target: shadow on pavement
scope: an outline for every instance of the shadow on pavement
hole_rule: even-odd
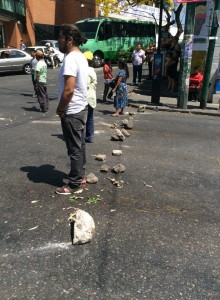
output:
[[[51,134],[52,137],[57,137],[57,138],[62,140],[65,141],[64,136],[63,138],[63,134]]]
[[[29,180],[35,183],[45,183],[54,186],[61,186],[63,183],[63,179],[67,178],[66,177],[66,174],[58,170],[56,170],[54,166],[49,164],[48,164],[37,167],[38,166],[25,166],[20,168],[20,170],[27,173],[27,176]]]
[[[37,97],[33,97],[33,93],[21,93],[20,95],[24,96],[25,97],[31,97],[36,99],[37,102]],[[57,100],[57,96],[51,96],[53,97],[49,97],[49,99],[50,101]]]
[[[114,107],[112,105],[112,110],[108,110],[104,109],[102,110],[100,109],[96,110],[104,115],[110,115],[114,113],[115,111]]]
[[[31,112],[40,112],[40,108],[38,108],[35,106],[29,108],[27,107],[21,107],[23,110]]]

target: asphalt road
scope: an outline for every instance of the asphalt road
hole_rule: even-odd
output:
[[[0,151],[1,155],[0,232],[0,299],[33,300],[77,299],[118,300],[124,299],[129,300],[195,300],[220,299],[220,173],[220,120],[216,117],[152,111],[134,114],[134,128],[130,131],[131,135],[122,142],[114,142],[110,140],[113,130],[109,127],[114,121],[120,129],[121,120],[128,117],[112,118],[109,114],[114,111],[112,104],[104,104],[100,101],[103,87],[101,70],[97,70],[99,81],[97,92],[98,104],[95,113],[95,144],[87,144],[87,173],[94,173],[99,179],[97,184],[87,185],[87,189],[80,195],[84,198],[73,201],[67,196],[56,195],[54,191],[57,186],[61,186],[69,167],[69,162],[62,136],[59,118],[55,114],[57,102],[57,70],[49,70],[48,83],[50,102],[50,111],[46,114],[39,113],[37,100],[32,97],[33,90],[30,77],[26,75],[9,75],[0,77]],[[81,208],[92,214],[96,224],[96,235],[90,244],[72,247],[70,237],[70,228],[67,220],[73,206]],[[98,170],[103,163],[95,160],[95,154],[107,154],[106,164],[111,167],[120,162],[127,168],[123,174],[115,175],[110,171],[105,175]],[[115,187],[107,177],[124,181],[122,189]],[[119,157],[111,156],[114,149],[122,150],[123,154]],[[135,111],[133,107],[128,111]]]

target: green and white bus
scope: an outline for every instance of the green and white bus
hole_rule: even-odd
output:
[[[76,22],[76,25],[79,29],[85,36],[87,38],[87,42],[79,48],[84,52],[89,51],[93,52],[94,56],[94,64],[96,68],[102,65],[103,59],[108,57],[112,60],[117,60],[119,51],[126,51],[140,43],[143,48],[148,46],[150,41],[156,42],[156,30],[154,22],[145,21],[131,20],[126,20],[111,18],[90,18]]]

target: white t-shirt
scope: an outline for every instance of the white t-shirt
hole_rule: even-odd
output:
[[[135,65],[135,66],[143,64],[144,58],[145,58],[145,54],[144,50],[140,49],[142,50],[136,51],[138,50],[134,50],[132,55],[133,59],[133,65]]]
[[[79,112],[83,110],[86,106],[88,104],[87,99],[88,72],[88,68],[89,69],[87,60],[84,55],[80,52],[72,51],[64,58],[62,65],[59,71],[58,78],[59,82],[58,97],[59,102],[64,88],[64,75],[72,76],[76,78],[74,93],[72,98],[65,111],[66,114],[74,114]]]
[[[93,67],[89,67],[89,71],[88,84],[88,104],[93,108],[97,107],[96,106],[96,90],[97,80],[97,76],[95,71]]]

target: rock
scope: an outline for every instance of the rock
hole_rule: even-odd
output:
[[[122,123],[125,129],[132,129],[134,125],[133,123],[133,119],[134,118],[130,117],[129,118],[122,121]]]
[[[138,108],[137,112],[145,112],[146,105],[140,105]]]
[[[136,113],[134,112],[129,112],[129,115],[134,115]]]
[[[126,170],[125,166],[121,164],[119,164],[115,165],[112,169],[112,172],[117,173],[121,173],[125,171]]]
[[[118,135],[115,134],[111,136],[111,140],[114,141],[120,141],[120,137],[119,139]]]
[[[95,159],[99,161],[103,161],[106,160],[106,155],[102,154],[97,154],[99,155],[96,155]]]
[[[122,151],[120,150],[113,150],[112,153],[112,155],[117,156],[118,156],[122,155]]]
[[[114,178],[106,177],[113,183],[111,184],[115,185],[120,188],[123,187],[123,183],[125,183],[121,180],[117,180]]]
[[[100,169],[101,172],[108,172],[109,170],[109,166],[107,165],[102,165]]]
[[[120,140],[124,140],[125,138],[125,137],[122,132],[118,129],[116,129],[116,133],[118,136]]]
[[[68,220],[71,224],[71,234],[72,244],[83,244],[87,243],[91,241],[95,233],[95,223],[91,215],[85,211],[77,208],[74,208],[74,212],[70,214]]]
[[[110,128],[114,129],[117,128],[117,124],[116,123],[112,123],[114,124],[111,124]]]
[[[89,183],[94,184],[92,183],[97,183],[98,182],[98,178],[94,175],[96,174],[91,173],[87,175],[86,178],[86,182]]]
[[[123,128],[121,131],[122,133],[125,137],[129,137],[130,135],[130,134],[127,130]]]

